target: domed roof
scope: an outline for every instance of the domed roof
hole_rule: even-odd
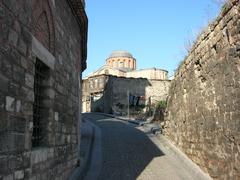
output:
[[[133,58],[132,54],[129,53],[129,52],[121,50],[116,50],[118,51],[113,51],[108,58],[122,57],[126,57]]]

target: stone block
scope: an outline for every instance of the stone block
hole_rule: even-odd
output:
[[[26,124],[26,120],[23,118],[18,117],[10,115],[8,117],[8,122],[7,129],[10,131],[21,133],[24,133],[25,131]]]
[[[13,65],[13,79],[18,83],[22,83],[24,80],[24,69],[21,68],[21,67]]]
[[[13,25],[14,29],[17,33],[21,33],[21,26],[18,20],[14,20]]]
[[[59,119],[59,114],[60,113],[56,112],[55,111],[54,116],[55,121],[58,121]]]
[[[13,11],[15,11],[16,5],[15,7],[16,3],[16,0],[1,0],[3,1],[3,5],[4,4],[10,9]]]
[[[33,126],[33,122],[29,122],[29,130],[32,130]]]
[[[30,87],[31,88],[35,87],[34,86],[34,76],[32,74],[26,73],[25,76],[25,82],[26,86]]]
[[[17,32],[13,31],[15,30],[10,30],[9,33],[8,39],[9,43],[10,43],[15,46],[17,46],[18,39],[18,35]]]
[[[9,79],[5,77],[5,76],[0,73],[0,82],[1,86],[0,91],[4,93],[8,92],[8,89]]]
[[[37,164],[37,163],[46,161],[50,155],[48,153],[52,151],[48,148],[40,148],[42,149],[37,149],[33,151],[32,150],[31,157],[31,164]]]
[[[11,174],[2,178],[4,179],[2,180],[14,180],[14,178],[13,174]]]
[[[16,180],[21,179],[25,178],[24,177],[24,171],[23,170],[19,170],[14,172],[14,177]]]
[[[21,100],[17,100],[16,105],[16,111],[18,114],[21,110]]]
[[[25,117],[26,116],[32,116],[33,114],[33,102],[23,102],[22,105],[22,109],[21,110]]]
[[[1,175],[6,174],[10,173],[9,172],[8,167],[8,157],[6,156],[1,156],[0,159],[0,165],[1,169],[0,167],[0,173]]]
[[[22,68],[27,69],[28,66],[27,61],[24,57],[21,57],[20,63]]]
[[[8,96],[6,96],[5,108],[7,111],[14,112],[15,108],[15,98]]]
[[[32,38],[32,50],[35,55],[50,68],[54,70],[55,61],[55,57],[41,44],[43,43],[40,43],[33,35]]]
[[[8,58],[7,60],[5,56],[2,60],[1,58],[1,63],[2,69],[1,70],[2,74],[9,78],[12,78],[13,71],[12,66],[9,61]]]
[[[62,95],[64,92],[64,87],[59,84],[57,86],[57,91],[61,93]]]
[[[26,94],[27,96],[26,97],[26,101],[33,102],[34,102],[34,94],[33,90],[27,90]]]
[[[25,137],[24,146],[25,150],[31,150],[31,141],[32,135],[31,137],[32,134],[28,131],[26,132],[25,133]],[[27,162],[29,162],[28,160]]]
[[[5,15],[5,10],[1,5],[0,7],[0,18],[3,18]]]
[[[47,89],[46,90],[46,94],[48,98],[53,99],[54,99],[55,95],[55,90],[50,88],[49,88]]]
[[[4,146],[0,146],[0,151],[5,152],[10,152],[17,151],[22,152],[24,149],[24,137],[23,133],[19,133],[9,132],[6,131],[2,133],[0,137],[0,143],[3,144],[4,144]],[[11,164],[15,167],[17,164],[14,162]],[[8,167],[11,168],[13,167]]]
[[[0,93],[0,111],[6,110],[5,109],[5,96],[4,95]],[[0,125],[0,127],[1,127],[1,126]]]
[[[37,180],[37,176],[34,176],[30,177],[30,179],[28,180]]]
[[[19,41],[18,48],[23,55],[25,56],[27,52],[27,46],[25,42],[21,39]]]

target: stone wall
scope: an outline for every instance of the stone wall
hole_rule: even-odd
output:
[[[171,84],[168,101],[167,114],[164,130],[165,134],[185,153],[206,172],[215,179],[240,179],[240,5],[239,0],[234,0],[224,6],[220,14],[214,22],[200,35],[183,63],[179,68]]]
[[[79,27],[79,21],[72,11],[75,8],[71,7],[68,1],[64,0],[26,0],[24,1],[0,0],[0,111],[0,179],[6,179],[10,180],[15,179],[66,179],[77,164],[77,123],[79,116],[79,106],[78,95],[80,74],[85,65],[85,57],[82,56],[87,52],[82,51],[84,43],[84,24]],[[33,131],[37,126],[34,120],[34,111],[33,107],[37,106],[36,102],[37,90],[33,88],[37,84],[36,77],[36,62],[43,62],[45,70],[43,75],[47,77],[41,83],[41,108],[40,126],[41,132],[41,144],[37,146],[33,147]]]
[[[146,106],[150,97],[152,101],[152,103],[162,100],[166,100],[168,94],[168,90],[170,85],[170,81],[168,80],[150,80],[143,78],[128,78],[109,76],[109,79],[105,89],[104,95],[105,99],[104,110],[105,112],[109,112],[116,113],[122,115],[126,115],[127,113],[128,103],[128,93],[130,94],[129,95],[138,96],[144,98],[141,100]]]

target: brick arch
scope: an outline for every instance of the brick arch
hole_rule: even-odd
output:
[[[33,30],[33,34],[35,37],[37,39],[42,43],[44,47],[48,49],[52,54],[55,54],[55,34],[54,23],[53,19],[52,10],[49,0],[33,0],[32,18],[33,20],[32,24]]]

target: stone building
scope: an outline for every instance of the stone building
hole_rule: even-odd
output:
[[[121,115],[127,115],[128,111],[128,106],[134,105],[137,109],[137,104],[140,106],[147,106],[150,102],[153,105],[159,101],[164,101],[167,99],[169,86],[171,81],[169,80],[158,80],[142,78],[132,78],[120,77],[108,75],[97,75],[84,80],[83,79],[82,97],[83,95],[82,104],[82,112],[89,112],[93,111],[102,112]],[[135,96],[135,102],[133,99],[132,101],[129,100]],[[134,114],[135,112],[133,111],[129,114]]]
[[[136,70],[136,60],[129,52],[123,51],[114,51],[106,60],[106,65],[105,65],[96,71],[90,74],[87,78],[83,80],[83,85],[82,92],[83,96],[82,103],[82,112],[86,112],[97,111],[101,112],[117,114],[122,115],[126,115],[129,108],[128,106],[135,104],[143,107],[151,103],[155,103],[161,100],[166,100],[170,83],[170,82],[167,78],[168,71],[154,68],[140,70]],[[131,104],[130,99],[133,99]]]
[[[176,73],[170,87],[169,94],[166,120],[164,128],[165,133],[171,141],[175,144],[190,158],[214,179],[240,179],[240,0],[229,0],[227,4],[223,7],[219,16],[199,36],[190,52]]]
[[[165,70],[154,68],[136,70],[137,65],[137,61],[136,60],[131,53],[130,53],[126,51],[113,51],[110,55],[106,60],[106,64],[94,72],[89,74],[86,78],[98,75],[103,75],[103,74],[107,75],[111,75],[119,77],[127,77],[132,78],[130,77],[137,78],[143,78],[159,80],[167,80],[168,78],[168,72]]]
[[[87,17],[85,13],[83,0],[30,0],[20,1],[0,0],[0,115],[0,179],[6,180],[19,179],[66,179],[76,166],[78,162],[78,132],[80,116],[79,110],[80,108],[79,102],[81,97],[79,92],[81,73],[86,67]]]

